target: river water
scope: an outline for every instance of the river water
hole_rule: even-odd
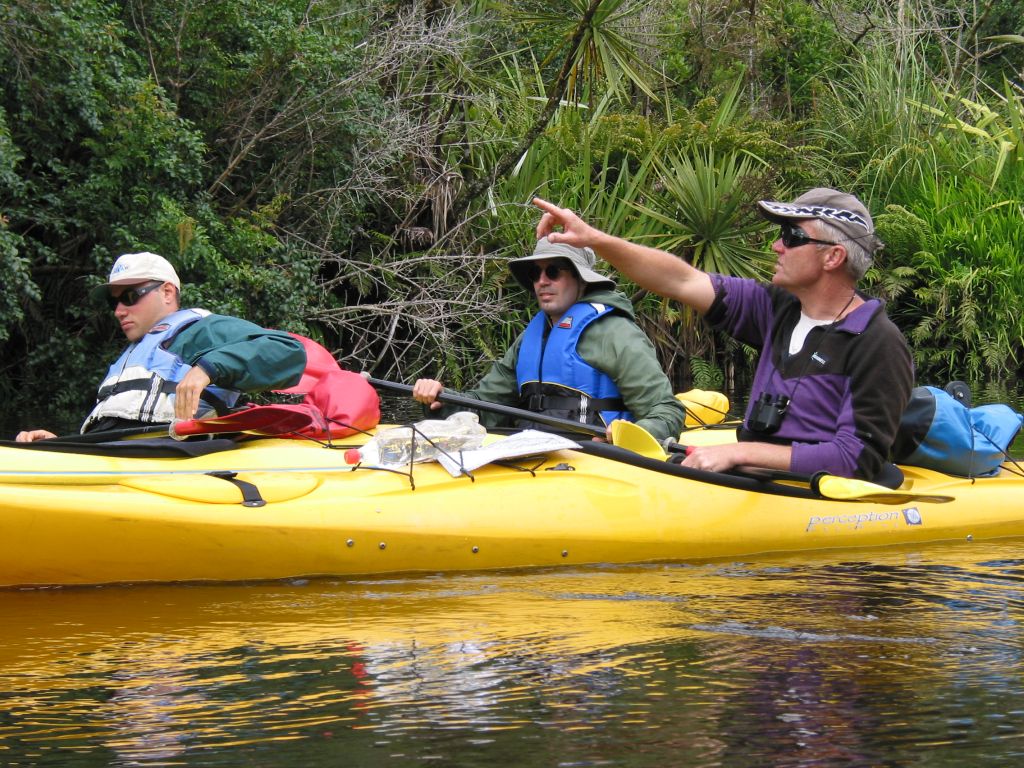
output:
[[[759,766],[1018,766],[1024,758],[1024,541],[1003,541],[754,558],[738,562],[718,562],[221,586],[146,586],[0,591],[0,764],[7,766]]]

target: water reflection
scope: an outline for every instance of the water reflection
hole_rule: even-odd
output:
[[[5,621],[0,630],[0,751],[4,765],[241,765],[350,764],[713,766],[919,765],[907,756],[928,748],[928,765],[1016,763],[1024,746],[1024,687],[1021,674],[1022,561],[1013,542],[692,565],[666,565],[230,587],[151,587],[0,592]]]

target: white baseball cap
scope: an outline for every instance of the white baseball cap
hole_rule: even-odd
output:
[[[150,252],[141,252],[120,255],[112,267],[109,277],[108,282],[93,289],[90,293],[94,299],[102,298],[107,295],[111,286],[130,285],[148,281],[154,281],[169,282],[180,290],[180,280],[173,266],[163,257]]]

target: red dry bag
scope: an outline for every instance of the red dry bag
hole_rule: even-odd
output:
[[[297,435],[321,439],[344,437],[359,432],[373,429],[380,422],[380,399],[374,387],[360,374],[342,370],[331,353],[317,342],[295,333],[289,334],[301,342],[307,354],[306,367],[298,384],[287,389],[275,391],[285,394],[303,394],[302,403],[312,406],[322,415],[323,419],[297,432]]]

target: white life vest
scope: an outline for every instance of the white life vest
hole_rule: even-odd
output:
[[[123,419],[149,423],[171,423],[174,417],[174,393],[177,385],[192,367],[167,348],[178,333],[188,326],[210,315],[208,311],[200,309],[182,309],[163,318],[140,340],[129,345],[109,369],[98,390],[96,405],[84,422],[80,432],[85,433],[99,420],[107,418]],[[234,405],[242,393],[210,385],[204,392],[197,417],[218,409]]]

